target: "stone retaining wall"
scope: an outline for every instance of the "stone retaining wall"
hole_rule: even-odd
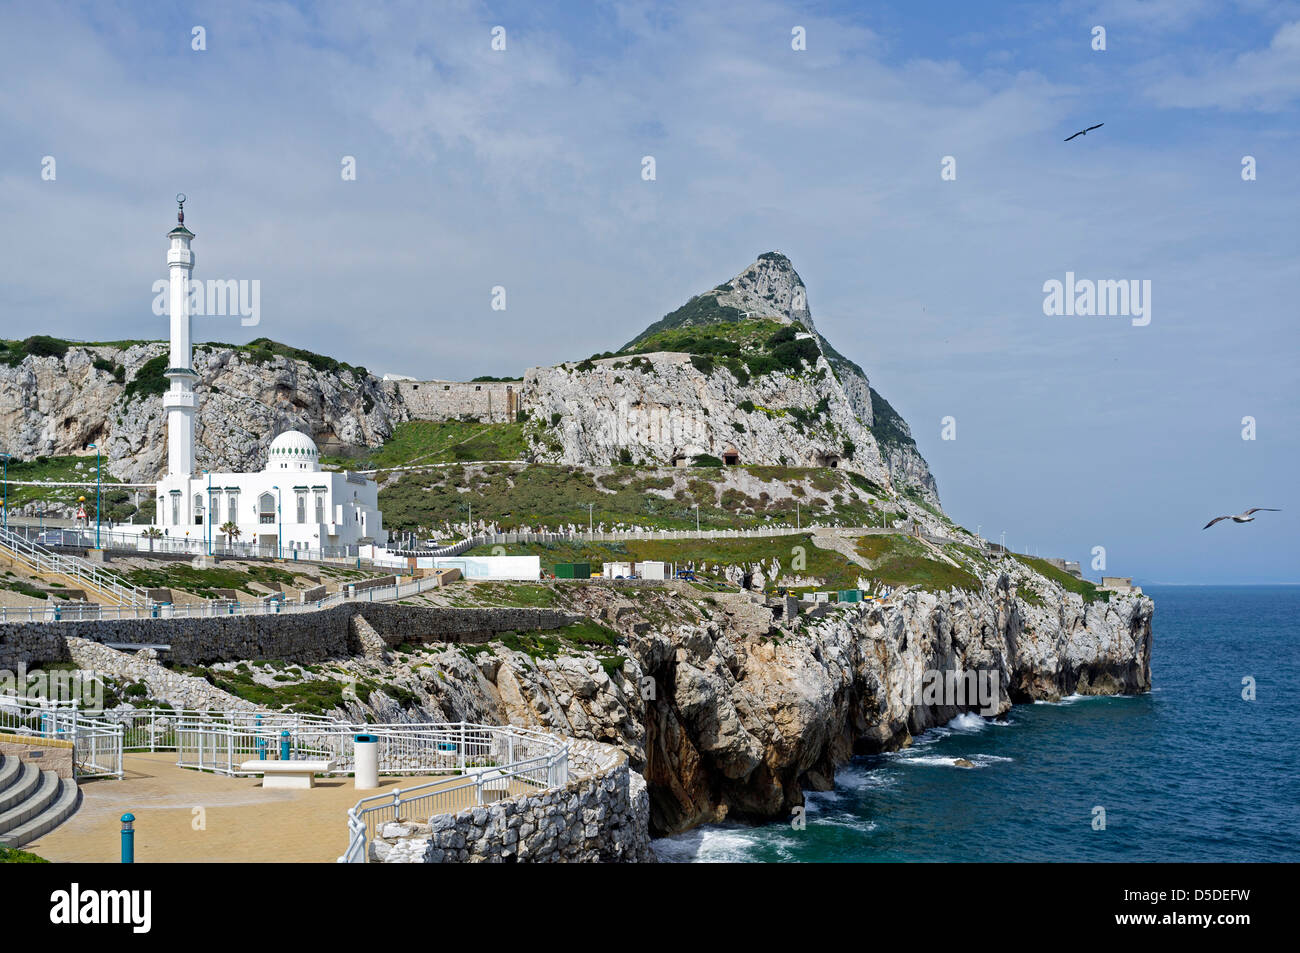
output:
[[[389,822],[370,843],[371,862],[400,863],[493,862],[654,862],[649,836],[649,801],[644,778],[629,768],[625,754],[615,747],[594,742],[570,739],[570,781],[564,786],[431,818],[429,823]]]
[[[31,669],[43,662],[68,660],[66,638],[121,644],[170,645],[170,660],[183,665],[210,664],[217,661],[280,659],[311,665],[328,658],[363,654],[363,649],[350,622],[359,613],[387,645],[428,642],[484,642],[505,631],[557,629],[581,617],[554,609],[416,607],[382,603],[349,603],[316,611],[265,615],[172,618],[0,623],[0,669],[16,671],[21,663]]]

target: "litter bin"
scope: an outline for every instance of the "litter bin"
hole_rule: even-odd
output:
[[[371,734],[356,734],[354,738],[354,789],[359,790],[372,790],[378,788],[378,737]]]

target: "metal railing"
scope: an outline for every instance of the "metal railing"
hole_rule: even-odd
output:
[[[386,823],[406,818],[426,819],[486,803],[486,791],[502,797],[518,796],[564,785],[569,779],[569,745],[560,739],[541,732],[507,726],[460,725],[439,726],[450,730],[440,745],[457,749],[443,753],[456,755],[455,778],[427,782],[405,790],[398,790],[361,799],[348,812],[349,843],[339,863],[368,863],[369,844]]]
[[[24,567],[37,574],[56,574],[61,575],[105,598],[111,599],[119,605],[146,607],[149,601],[143,590],[99,569],[92,563],[82,558],[56,553],[16,533],[0,529],[0,552],[21,563]]]
[[[562,786],[569,781],[570,747],[562,738],[534,729],[466,723],[349,724],[326,716],[246,710],[125,709],[100,712],[93,719],[72,704],[0,695],[0,737],[37,739],[73,749],[76,777],[123,777],[123,752],[177,751],[177,765],[235,777],[256,776],[256,766],[243,770],[248,761],[279,761],[286,748],[289,760],[328,760],[330,776],[355,772],[355,738],[359,733],[377,738],[380,775],[447,775],[441,779],[360,799],[347,813],[348,845],[339,862],[367,862],[369,844],[385,823],[408,816],[426,818],[486,803],[488,792],[506,797]]]
[[[215,600],[185,605],[154,603],[146,605],[108,606],[90,603],[52,603],[44,606],[0,607],[0,622],[45,622],[161,618],[211,618],[221,616],[245,616],[308,612],[352,602],[388,602],[410,597],[438,587],[441,581],[435,576],[427,576],[404,582],[352,591],[345,582],[339,591],[309,602],[290,602],[282,598],[271,597],[255,602]]]
[[[101,528],[98,535],[99,548],[110,551],[128,552],[142,556],[161,555],[214,556],[228,558],[262,558],[344,565],[360,568],[378,568],[397,569],[406,567],[405,561],[397,557],[391,558],[362,556],[360,544],[308,548],[298,548],[237,541],[209,542],[203,534],[203,526],[196,526],[197,536],[166,536],[150,537],[137,532]],[[96,534],[93,528],[78,527],[72,528],[46,527],[27,525],[17,526],[11,521],[9,532],[45,547],[90,548],[95,546]]]
[[[799,526],[771,526],[742,529],[574,531],[516,531],[478,534],[448,546],[400,551],[405,555],[442,557],[459,555],[469,549],[479,546],[537,543],[610,542],[677,540],[702,540],[771,538],[821,532],[839,535],[892,535],[912,532],[909,521],[899,527],[826,525],[815,523]],[[929,537],[937,541],[948,542],[955,541],[943,537]]]
[[[0,738],[22,738],[72,750],[74,775],[77,779],[101,777],[123,778],[123,726],[98,717],[90,717],[73,705],[49,701],[44,699],[0,696]]]
[[[568,782],[570,747],[563,739],[534,729],[467,723],[350,724],[325,716],[245,710],[203,711],[153,708],[104,712],[116,734],[120,751],[176,751],[178,765],[235,777],[256,775],[255,765],[245,772],[246,762],[280,760],[286,748],[289,760],[329,760],[328,775],[345,775],[355,772],[355,738],[359,733],[376,738],[378,771],[382,775],[446,775],[441,779],[360,799],[348,812],[348,844],[340,862],[367,862],[369,843],[386,822],[409,816],[424,818],[486,803],[488,793],[511,796],[560,786]]]

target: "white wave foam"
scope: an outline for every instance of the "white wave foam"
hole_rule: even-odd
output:
[[[869,832],[875,830],[877,826],[876,822],[868,820],[849,813],[843,813],[834,817],[819,817],[811,819],[810,822],[813,826],[834,827],[849,829],[862,832]]]
[[[710,826],[697,828],[682,834],[653,840],[651,845],[655,853],[661,861],[673,863],[717,863],[752,862],[755,849],[762,839],[755,830],[727,827]]]
[[[982,730],[986,725],[986,720],[981,716],[975,713],[967,712],[959,715],[947,723],[946,727],[953,730],[966,732]]]
[[[1086,700],[1104,697],[1107,696],[1085,695],[1075,693],[1061,698],[1057,701],[1043,700],[1035,700],[1033,704],[1039,704],[1053,706],[1068,706]]]
[[[1015,760],[1008,757],[983,754],[970,754],[957,756],[918,755],[904,759],[904,764],[926,767],[953,768],[964,770],[972,769],[955,764],[958,757],[962,757],[971,762],[974,768],[986,767],[996,763],[1009,762]]]

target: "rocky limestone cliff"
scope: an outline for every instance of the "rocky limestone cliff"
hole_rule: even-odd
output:
[[[915,735],[980,705],[914,704],[914,689],[930,671],[989,672],[998,686],[995,710],[1002,714],[1014,703],[1079,694],[1128,694],[1149,691],[1152,603],[1140,595],[1089,604],[1018,565],[989,578],[981,593],[905,591],[887,605],[840,606],[819,619],[776,620],[770,610],[740,595],[709,600],[588,588],[578,594],[579,607],[617,629],[627,640],[625,664],[611,675],[592,654],[536,659],[499,645],[475,655],[449,648],[396,684],[422,698],[420,712],[437,719],[499,719],[618,745],[650,785],[652,832],[663,835],[725,818],[758,821],[785,818],[807,790],[825,790],[851,755],[906,747]],[[411,715],[377,692],[369,705],[351,705],[351,717],[403,718]],[[1019,597],[1018,585],[1036,591],[1030,601]]]
[[[804,374],[769,374],[742,385],[725,367],[701,370],[684,355],[671,352],[529,369],[523,388],[525,402],[539,419],[557,419],[555,426],[539,434],[533,452],[539,460],[572,464],[616,464],[625,451],[632,462],[646,464],[690,463],[698,454],[724,458],[733,449],[741,463],[811,467],[837,465],[860,472],[883,487],[889,482],[889,472],[872,435],[852,409],[823,356]]]
[[[406,418],[404,406],[375,377],[349,369],[319,370],[304,360],[221,345],[196,345],[192,362],[200,377],[196,387],[200,400],[196,423],[196,464],[201,468],[237,471],[261,470],[270,441],[285,430],[299,429],[312,435],[322,447],[338,444],[378,447],[391,435],[394,424]],[[166,420],[159,392],[138,387],[128,396],[128,390],[150,361],[167,353],[163,342],[150,342],[121,347],[109,345],[73,345],[61,356],[28,356],[14,366],[0,365],[0,442],[17,457],[87,453],[87,444],[95,442],[106,452],[108,472],[127,482],[150,482],[166,472]],[[122,380],[116,380],[113,365],[123,368]]]
[[[784,324],[799,324],[814,336],[833,379],[827,388],[836,392],[861,424],[872,431],[879,455],[896,488],[914,487],[930,504],[939,506],[938,487],[905,422],[871,386],[865,370],[836,350],[816,328],[809,305],[807,288],[788,258],[779,252],[767,252],[729,281],[695,297],[642,332],[622,349],[623,354],[634,352],[641,343],[666,330],[702,327],[721,323],[769,320]],[[883,408],[886,420],[877,419]]]

